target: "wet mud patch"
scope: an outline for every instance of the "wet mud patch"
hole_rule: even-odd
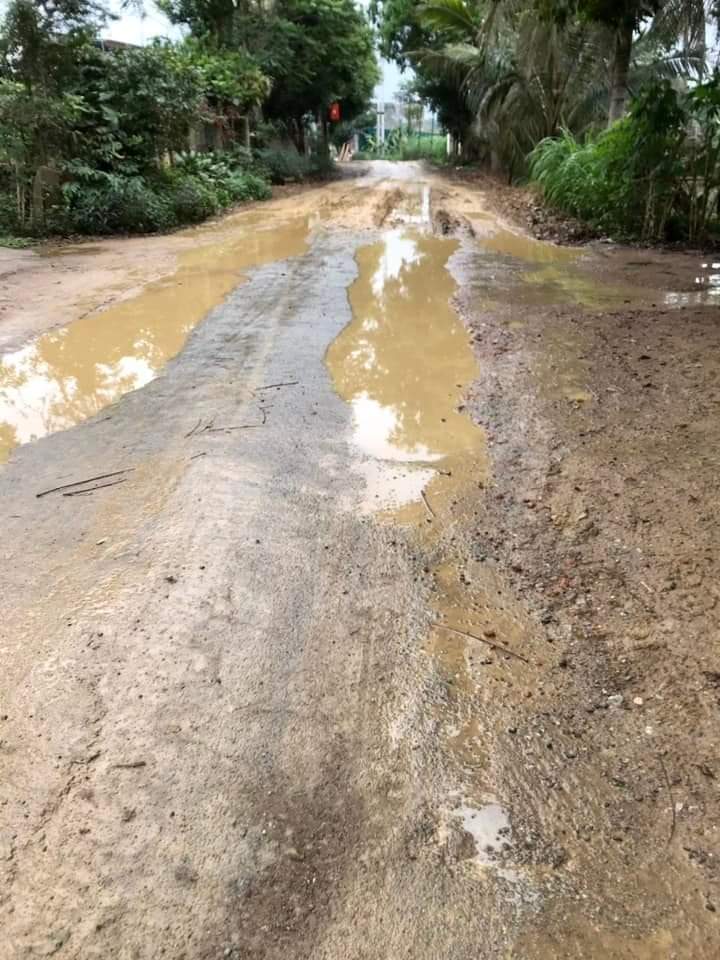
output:
[[[605,313],[543,308],[532,325],[514,324],[515,306],[484,308],[467,287],[463,310],[471,326],[484,376],[471,392],[471,410],[488,432],[493,476],[475,533],[476,549],[501,570],[535,626],[539,653],[520,692],[490,707],[496,726],[495,774],[502,795],[513,795],[518,850],[530,869],[547,870],[545,907],[518,944],[526,957],[713,957],[720,946],[717,918],[718,872],[716,750],[720,730],[711,679],[715,663],[717,530],[711,519],[718,505],[711,450],[717,445],[717,319],[713,310],[621,310]]]
[[[645,575],[629,588],[623,565],[643,557],[645,529],[625,516],[611,516],[620,497],[616,477],[627,456],[625,438],[637,430],[640,395],[647,408],[642,455],[650,460],[637,487],[642,493],[660,453],[654,419],[678,389],[643,374],[655,354],[640,345],[657,338],[660,315],[667,331],[687,318],[687,311],[628,310],[627,301],[650,304],[657,291],[645,286],[592,283],[592,262],[485,224],[475,240],[452,252],[453,271],[464,280],[458,300],[475,345],[479,369],[465,373],[466,353],[452,354],[457,379],[443,371],[443,338],[453,342],[453,321],[440,306],[455,293],[436,275],[428,287],[438,298],[411,302],[432,265],[400,261],[391,298],[380,268],[389,251],[378,244],[360,265],[352,323],[334,343],[327,358],[340,394],[355,407],[355,446],[376,471],[402,447],[405,474],[414,479],[399,498],[400,470],[393,464],[394,489],[374,493],[366,505],[378,522],[404,527],[427,576],[429,629],[423,645],[434,675],[421,694],[430,719],[413,776],[429,783],[433,845],[503,902],[521,904],[518,947],[529,960],[623,956],[713,956],[717,942],[715,842],[692,837],[688,852],[679,841],[680,819],[697,820],[710,803],[715,761],[705,749],[691,772],[692,786],[684,790],[677,765],[692,742],[673,743],[673,731],[651,717],[647,701],[677,700],[689,733],[699,716],[698,684],[710,691],[720,668],[678,680],[676,664],[660,663],[668,648],[654,638],[637,661],[616,637],[643,622],[648,596],[662,592]],[[428,427],[427,410],[444,414],[447,401],[466,424],[468,410],[486,434],[450,450]],[[360,409],[381,382],[402,386],[395,399],[377,398],[377,409],[394,411],[385,428],[371,416],[363,435]],[[395,328],[391,342],[403,345],[394,359],[382,345],[383,331],[395,322],[428,345],[425,354]],[[615,410],[614,428],[599,451],[598,408]],[[579,473],[570,471],[562,510],[550,492],[572,460]],[[433,380],[444,385],[444,402],[415,390]],[[627,348],[618,350],[607,330],[627,324]],[[436,322],[431,335],[422,327],[423,305]],[[664,621],[666,633],[682,630],[680,615]],[[662,374],[673,349],[669,344],[658,364]],[[717,735],[706,712],[708,744]],[[611,514],[601,528],[598,516],[606,504]],[[439,246],[434,259],[444,266],[448,259]],[[705,582],[694,563],[692,583]],[[667,461],[671,476],[680,448]],[[627,381],[629,354],[635,370]],[[402,408],[404,428],[394,414]]]
[[[302,792],[294,779],[260,778],[253,785],[253,806],[262,812],[261,822],[249,823],[240,812],[233,821],[232,833],[237,839],[238,850],[236,875],[225,877],[226,915],[217,925],[223,931],[214,944],[201,947],[197,956],[213,960],[222,955],[238,959],[248,956],[272,958],[287,957],[309,958],[317,956],[328,923],[342,901],[348,868],[357,861],[368,839],[368,815],[359,792],[345,779],[352,764],[342,747],[336,742],[327,749],[318,784]]]
[[[429,624],[425,638],[417,638],[432,678],[420,692],[425,727],[414,762],[413,782],[426,784],[421,792],[432,811],[432,846],[451,864],[463,863],[463,883],[482,885],[487,898],[515,904],[518,909],[533,909],[538,897],[536,877],[519,873],[510,834],[510,815],[497,793],[492,744],[494,732],[486,707],[528,670],[534,639],[519,608],[509,598],[499,571],[483,567],[483,556],[473,556],[466,532],[476,514],[487,479],[485,437],[468,415],[462,397],[478,373],[468,335],[451,304],[457,288],[447,266],[458,250],[458,241],[407,228],[386,231],[379,242],[360,249],[357,255],[359,276],[348,292],[354,318],[330,346],[326,358],[337,392],[352,406],[354,427],[350,440],[368,485],[360,510],[374,514],[376,524],[401,529],[422,567],[427,594]]]

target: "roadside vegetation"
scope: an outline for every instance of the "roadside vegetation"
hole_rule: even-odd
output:
[[[331,172],[326,118],[329,104],[338,100],[348,118],[364,111],[378,75],[370,26],[353,0],[278,0],[269,12],[261,2],[237,5],[231,0],[163,0],[159,5],[173,22],[187,25],[190,35],[182,42],[157,41],[143,48],[102,41],[101,30],[111,19],[107,9],[93,0],[12,0],[0,29],[0,234],[16,245],[43,235],[153,232],[198,222],[238,202],[268,198],[271,184],[323,176]]]
[[[393,130],[382,145],[378,143],[373,128],[372,132],[363,130],[360,135],[360,150],[354,155],[357,160],[382,158],[387,160],[410,161],[424,160],[441,165],[448,161],[445,134],[408,133],[400,130]]]
[[[401,65],[415,68],[414,93],[437,111],[441,125],[452,134],[456,162],[478,163],[513,182],[534,181],[549,205],[619,236],[649,240],[714,241],[720,232],[718,204],[720,181],[720,77],[716,55],[707,45],[718,20],[718,6],[706,0],[456,0],[372,0],[371,11],[379,32],[381,52]]]

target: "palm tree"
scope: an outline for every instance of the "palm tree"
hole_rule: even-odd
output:
[[[713,0],[667,0],[649,21],[640,4],[656,0],[627,0],[619,15],[603,19],[583,14],[583,0],[577,0],[577,16],[571,18],[554,13],[554,0],[546,0],[544,7],[521,0],[493,0],[477,5],[465,0],[431,0],[420,8],[420,23],[446,42],[438,47],[415,51],[415,57],[423,66],[457,82],[476,118],[474,134],[486,147],[493,163],[513,175],[523,167],[526,154],[542,139],[568,129],[576,135],[624,115],[630,84],[661,76],[701,77],[705,59],[705,27]]]

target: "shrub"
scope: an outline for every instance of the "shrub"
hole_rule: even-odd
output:
[[[170,198],[164,193],[154,189],[147,181],[140,177],[124,178],[117,176],[110,176],[98,184],[69,183],[63,189],[64,207],[54,211],[50,218],[49,226],[72,232],[91,234],[101,234],[118,232],[137,233],[149,233],[168,229],[176,225],[177,221]]]
[[[703,241],[719,229],[717,199],[720,183],[720,75],[686,93],[679,93],[667,82],[647,87],[633,103],[629,115],[595,138],[580,143],[569,133],[542,141],[529,156],[531,177],[540,187],[547,202],[606,231],[622,236],[653,240],[658,239]]]
[[[197,223],[217,213],[222,205],[218,192],[211,184],[197,176],[187,175],[179,175],[173,179],[170,195],[177,223]]]
[[[269,199],[271,195],[271,189],[266,180],[256,174],[235,172],[228,180],[226,185],[232,202]]]
[[[310,165],[307,158],[298,153],[294,147],[271,147],[258,151],[258,158],[265,169],[271,182],[275,184],[281,184],[293,181],[300,181],[306,178],[310,170]]]

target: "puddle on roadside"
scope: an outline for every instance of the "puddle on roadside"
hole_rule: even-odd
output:
[[[699,275],[695,279],[696,286],[701,290],[707,292],[709,296],[716,297],[720,297],[720,262],[706,261],[701,263]]]
[[[366,512],[420,503],[423,509],[430,510],[421,499],[424,485],[427,499],[439,480],[450,481],[455,464],[484,461],[484,440],[482,431],[457,409],[466,386],[476,377],[477,369],[466,331],[450,304],[456,286],[445,265],[458,245],[457,241],[428,235],[408,227],[386,231],[379,242],[360,248],[357,254],[359,275],[348,291],[353,319],[328,348],[326,360],[338,394],[351,405],[353,416],[353,445],[371,463],[372,480],[362,506]]]
[[[552,263],[567,264],[576,262],[582,254],[581,249],[559,246],[501,228],[487,232],[477,232],[476,237],[477,244],[481,249],[504,255],[508,255],[528,263]]]
[[[664,294],[662,302],[668,306],[681,307],[699,305],[720,305],[720,262],[704,261],[700,265],[699,273],[694,279],[694,290],[684,292],[669,292]]]
[[[422,183],[416,185],[416,190],[405,195],[404,203],[393,212],[393,220],[408,225],[417,225],[428,224],[430,220],[430,184]]]
[[[286,221],[266,230],[256,229],[256,221],[249,217],[218,239],[181,253],[176,274],[148,285],[141,295],[42,335],[18,350],[0,357],[0,464],[6,459],[14,447],[75,425],[91,417],[126,394],[149,383],[183,347],[191,330],[244,279],[246,270],[306,252],[312,224],[307,218]]]
[[[509,816],[503,807],[497,802],[489,802],[477,807],[464,804],[451,811],[452,815],[460,819],[464,831],[472,837],[476,851],[475,858],[482,866],[496,866],[498,854],[511,845],[512,839]]]
[[[626,304],[635,306],[657,302],[659,295],[657,291],[632,286],[609,284],[578,272],[551,266],[545,266],[539,269],[522,274],[522,280],[534,288],[543,290],[546,296],[551,296],[555,302],[566,302],[575,303],[593,309],[618,307]]]

